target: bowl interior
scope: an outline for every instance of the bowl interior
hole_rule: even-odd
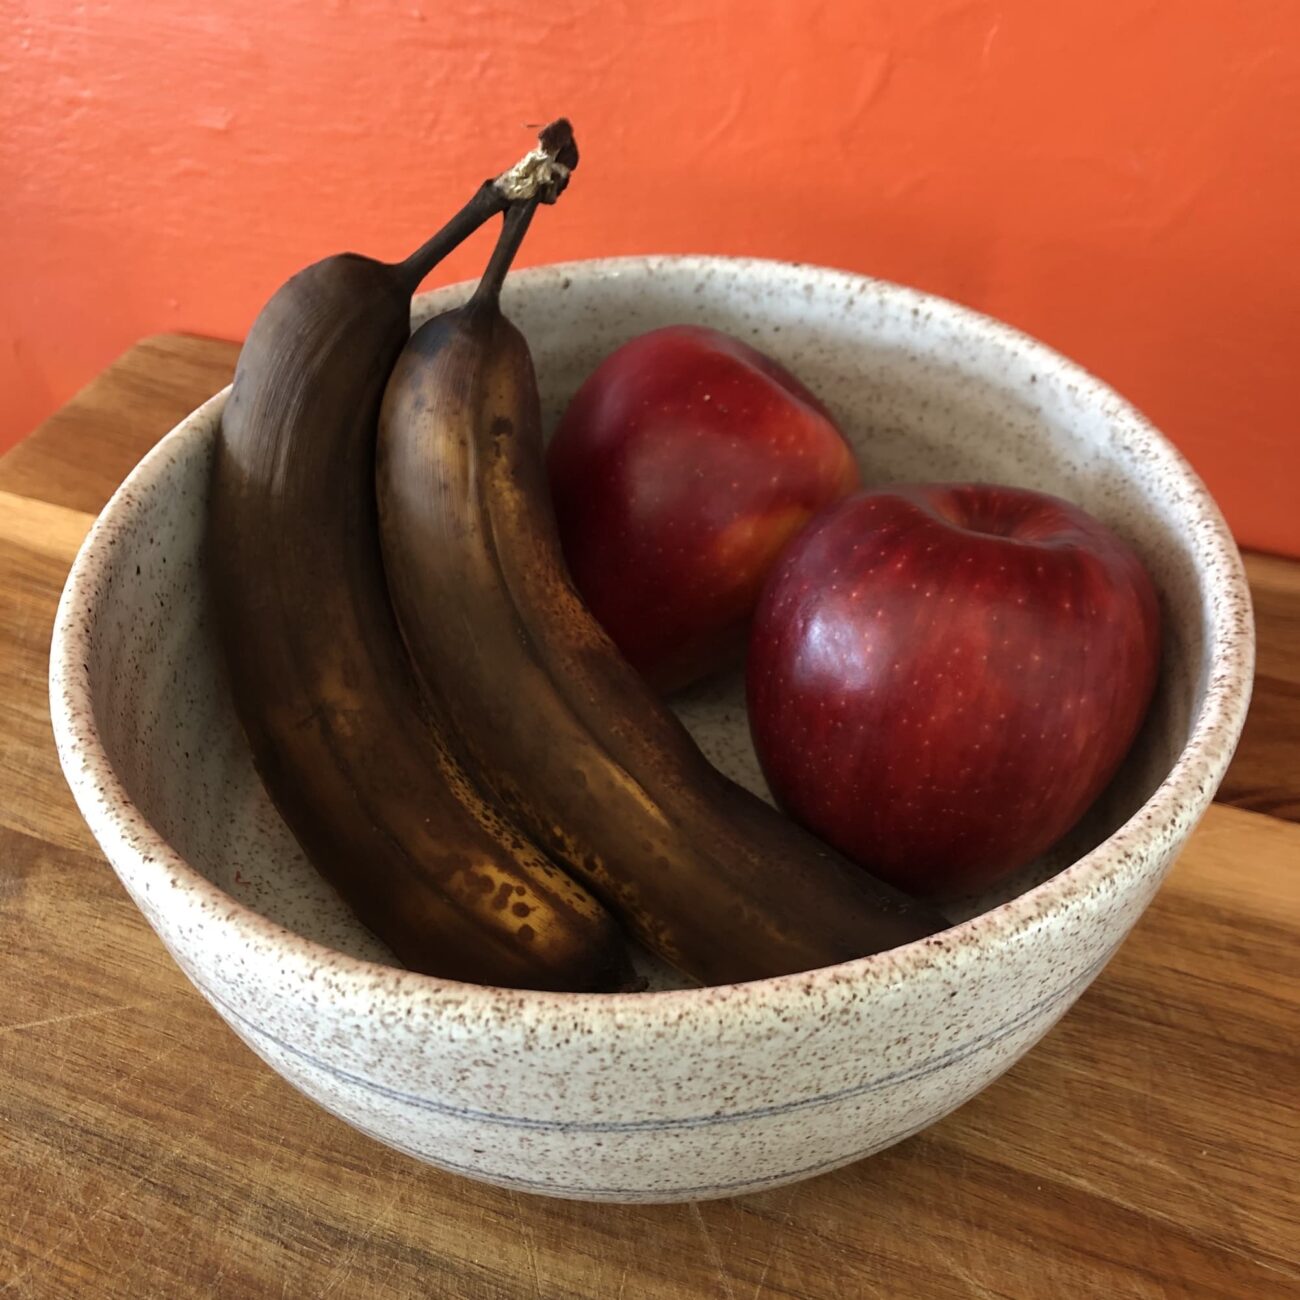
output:
[[[868,483],[930,479],[997,480],[1053,492],[1086,507],[1126,538],[1144,558],[1161,593],[1166,641],[1158,695],[1136,745],[1116,778],[1076,830],[1017,877],[952,909],[954,920],[985,910],[1059,870],[1105,839],[1149,797],[1169,771],[1188,738],[1206,689],[1209,609],[1196,519],[1212,506],[1169,467],[1178,464],[1122,403],[1047,349],[971,313],[903,289],[813,268],[688,258],[595,263],[522,272],[508,283],[505,306],[534,348],[548,430],[581,380],[612,348],[645,329],[676,322],[704,323],[733,332],[781,360],[827,403],[852,441]],[[101,739],[128,794],[157,830],[203,875],[241,902],[301,934],[355,956],[385,961],[389,955],[312,870],[261,788],[233,712],[207,614],[200,552],[206,487],[220,402],[216,400],[157,451],[149,469],[120,493],[104,526],[114,545],[100,577],[90,641],[91,686]],[[740,677],[736,674],[700,687],[677,702],[677,709],[714,763],[766,796],[748,735]],[[417,299],[416,321],[465,298],[467,287],[455,286]]]

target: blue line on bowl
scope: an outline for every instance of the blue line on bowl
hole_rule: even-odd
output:
[[[604,1197],[621,1197],[651,1202],[665,1198],[709,1198],[740,1190],[753,1191],[772,1185],[804,1178],[864,1159],[911,1138],[940,1120],[953,1109],[927,1119],[900,1134],[860,1150],[792,1170],[726,1182],[693,1186],[660,1188],[598,1187],[524,1178],[453,1162],[440,1155],[434,1156],[379,1134],[330,1106],[317,1102],[329,1113],[370,1138],[403,1154],[448,1172],[532,1192]]]
[[[1118,943],[1065,986],[1044,997],[998,1027],[916,1065],[828,1093],[738,1112],[676,1118],[614,1121],[575,1121],[536,1119],[478,1110],[411,1094],[339,1068],[287,1042],[252,1021],[205,986],[202,993],[224,1013],[258,1037],[269,1041],[282,1051],[346,1083],[402,1103],[459,1119],[544,1132],[650,1132],[701,1127],[759,1119],[850,1099],[897,1084],[926,1077],[1019,1030],[1050,1007],[1085,987],[1104,967],[1118,947]]]

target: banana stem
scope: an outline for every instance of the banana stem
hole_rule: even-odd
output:
[[[497,309],[502,286],[542,198],[539,193],[530,198],[510,205],[507,210],[501,232],[486,269],[467,306],[467,310],[484,309]]]
[[[498,212],[527,210],[527,214],[497,282],[497,292],[538,201],[554,203],[567,184],[570,172],[577,165],[578,154],[571,127],[566,119],[561,118],[542,129],[538,145],[510,168],[494,179],[483,183],[470,200],[452,219],[396,268],[400,279],[412,292],[437,264]]]
[[[560,118],[549,124],[540,133],[537,147],[496,179],[495,184],[511,201],[527,200],[537,193],[543,202],[553,204],[567,185],[570,174],[577,165],[579,156],[571,125],[567,119]]]
[[[412,293],[433,267],[497,213],[503,211],[510,203],[497,187],[495,181],[485,181],[460,211],[417,250],[397,266],[396,270],[403,283],[409,286]]]

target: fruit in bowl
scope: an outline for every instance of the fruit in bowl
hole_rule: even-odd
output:
[[[882,488],[857,495],[821,515],[783,554],[763,591],[751,633],[747,669],[749,717],[758,758],[778,801],[798,820],[873,872],[914,893],[945,895],[974,893],[1026,864],[1065,834],[1090,806],[1129,750],[1155,689],[1160,639],[1158,603],[1150,577],[1130,547],[1092,516],[1060,499],[1026,489],[972,484]]]
[[[456,217],[407,261],[393,266],[355,255],[327,258],[292,277],[260,312],[241,353],[215,459],[209,514],[210,590],[236,708],[268,792],[312,862],[409,967],[482,984],[576,992],[617,991],[635,984],[622,931],[683,975],[710,984],[795,973],[897,947],[945,928],[943,915],[869,876],[712,767],[677,720],[626,663],[570,587],[546,490],[538,384],[527,342],[499,308],[506,277],[541,202],[556,200],[578,156],[569,126],[552,125],[520,171],[482,186]],[[407,334],[408,298],[442,254],[498,213],[505,214],[495,248],[471,301]]]
[[[859,471],[851,450],[823,404],[790,371],[750,345],[717,329],[681,324],[648,331],[618,348],[596,367],[569,403],[548,448],[549,477],[566,560],[579,593],[629,662],[663,692],[670,692],[738,661],[759,589],[779,553],[816,512],[859,486]]]

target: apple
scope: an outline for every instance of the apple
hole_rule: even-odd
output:
[[[1027,863],[1069,830],[1099,794],[1132,744],[1153,693],[1161,648],[1157,596],[1143,564],[1125,543],[1086,511],[1043,493],[1001,486],[964,484],[891,487],[857,494],[822,513],[783,553],[764,587],[752,626],[746,673],[747,702],[754,745],[773,794],[790,815],[867,869],[911,893],[940,898],[974,892]]]
[[[859,473],[851,450],[820,401],[780,365],[745,343],[716,330],[684,325],[653,330],[618,348],[589,376],[564,413],[548,450],[548,470],[560,537],[570,573],[581,596],[629,661],[665,693],[737,660],[762,582],[785,544],[818,510],[860,486]]]

